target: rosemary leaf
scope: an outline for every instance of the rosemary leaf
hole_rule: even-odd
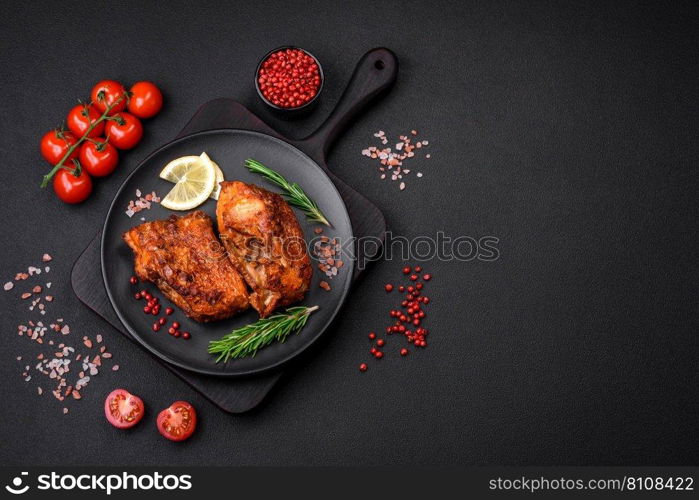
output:
[[[218,354],[216,363],[222,361],[226,362],[230,359],[254,356],[258,350],[270,344],[274,341],[284,342],[289,335],[299,332],[305,325],[311,313],[317,310],[319,306],[308,307],[302,306],[288,308],[284,313],[279,313],[267,318],[261,319],[256,322],[234,330],[220,339],[210,342],[208,350],[209,354]]]
[[[282,175],[253,159],[247,159],[244,164],[251,172],[259,174],[263,176],[280,187],[285,191],[284,196],[288,203],[302,210],[309,220],[327,225],[332,227],[327,219],[313,200],[308,197],[300,186],[296,183],[292,183],[285,179]]]

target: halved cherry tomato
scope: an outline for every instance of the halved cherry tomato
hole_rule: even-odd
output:
[[[82,144],[79,155],[79,160],[82,167],[91,175],[95,177],[102,177],[111,174],[115,169],[118,164],[119,155],[117,149],[109,143],[103,138],[97,138],[93,141],[87,141]]]
[[[55,129],[48,132],[43,136],[40,142],[40,148],[42,156],[52,165],[58,164],[71,146],[75,144],[77,140],[71,132]],[[75,150],[66,161],[66,164],[69,164],[71,160],[78,157],[78,149]]]
[[[144,414],[144,406],[143,402],[139,397],[134,395],[123,389],[116,389],[107,396],[104,406],[105,415],[110,424],[118,428],[123,429],[132,427],[138,423],[142,418]]]
[[[162,107],[163,101],[162,93],[152,82],[142,81],[134,84],[130,90],[131,95],[128,104],[128,111],[134,115],[143,119],[152,117],[159,113]]]
[[[138,118],[126,112],[121,112],[111,118],[105,127],[105,133],[110,143],[122,150],[134,148],[140,141],[143,135],[143,126]]]
[[[105,111],[108,106],[113,104],[120,98],[122,98],[112,109],[109,114],[112,115],[124,110],[127,104],[127,100],[125,95],[125,87],[120,83],[113,80],[103,80],[96,84],[91,91],[91,99],[94,106],[102,113]]]
[[[71,109],[67,116],[66,123],[69,129],[74,133],[76,137],[82,137],[87,131],[91,124],[98,120],[101,115],[94,106],[83,104],[78,104]],[[90,132],[89,137],[96,137],[102,135],[104,128],[104,122],[99,122]]]
[[[82,168],[76,177],[73,169],[64,168],[60,168],[53,178],[53,184],[54,190],[59,198],[66,203],[74,204],[79,203],[88,198],[92,191],[92,181],[89,174]]]
[[[170,440],[175,441],[182,441],[190,437],[196,428],[197,419],[196,412],[192,405],[184,401],[176,401],[170,405],[170,407],[160,412],[157,418],[157,426],[161,435]]]

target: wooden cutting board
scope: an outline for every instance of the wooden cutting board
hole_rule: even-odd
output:
[[[398,59],[389,49],[377,48],[366,53],[359,62],[341,99],[326,121],[310,136],[301,140],[293,140],[285,138],[238,102],[225,98],[209,101],[200,108],[179,134],[177,138],[201,131],[228,128],[251,130],[277,137],[294,145],[311,157],[323,168],[334,183],[344,200],[349,213],[355,238],[371,237],[383,242],[386,228],[385,220],[379,209],[362,195],[339,179],[327,166],[326,156],[337,137],[370,102],[389,89],[396,80],[398,69]],[[223,410],[232,413],[241,413],[252,409],[261,402],[283,373],[291,373],[307,354],[296,360],[275,371],[252,377],[238,378],[222,378],[203,375],[179,368],[153,357],[163,365]],[[126,337],[133,340],[123,327],[112,307],[106,294],[100,270],[101,231],[93,239],[74,264],[71,277],[72,287],[78,298]],[[357,246],[356,251],[357,258],[367,262],[375,256],[362,254],[362,246]],[[361,275],[365,266],[355,266],[354,283]]]

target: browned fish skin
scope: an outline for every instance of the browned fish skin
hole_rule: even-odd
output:
[[[234,181],[223,182],[217,206],[217,220],[220,236],[231,260],[253,291],[250,297],[250,303],[259,313],[261,317],[266,317],[275,309],[301,300],[311,284],[312,266],[306,249],[303,232],[292,209],[281,196],[254,185]]]
[[[188,316],[196,321],[205,322],[228,318],[249,306],[247,289],[240,275],[231,264],[214,233],[212,219],[202,211],[196,211],[181,217],[172,215],[169,219],[144,223],[126,232],[122,237],[135,253],[135,272],[141,280],[154,282],[166,296]]]

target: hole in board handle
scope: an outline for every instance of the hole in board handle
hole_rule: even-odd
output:
[[[383,60],[378,59],[374,64],[375,68],[379,70],[380,70],[384,69],[385,65],[383,61]]]

